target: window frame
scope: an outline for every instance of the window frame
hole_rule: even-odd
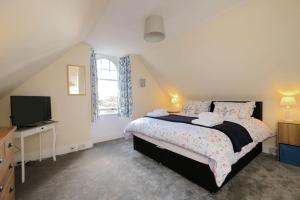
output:
[[[96,63],[97,61],[102,59],[107,60],[114,64],[116,68],[117,78],[115,79],[109,79],[101,78],[98,76],[97,80],[97,84],[99,84],[99,81],[113,81],[118,83],[118,67],[117,62],[118,64],[118,58],[116,57],[100,55],[99,54],[96,58]],[[118,115],[118,106],[116,109],[114,113],[102,113],[100,112],[104,110],[98,107],[98,116],[105,116],[114,115]],[[97,72],[98,74],[101,68],[101,67],[97,65]],[[103,69],[101,70],[113,71],[115,70]],[[117,98],[119,98],[119,90],[117,93]],[[100,100],[98,96],[98,101]],[[97,92],[99,92],[99,87],[98,90]]]

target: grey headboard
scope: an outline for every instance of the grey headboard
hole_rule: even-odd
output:
[[[254,109],[252,117],[257,118],[255,119],[263,120],[263,102],[261,101],[256,101],[256,107]],[[213,112],[214,108],[214,102],[232,102],[241,103],[250,102],[248,101],[212,101],[210,108],[210,111]]]

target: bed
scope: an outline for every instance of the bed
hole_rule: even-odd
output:
[[[134,128],[130,128],[126,130],[133,135],[133,143],[134,149],[146,155],[194,182],[212,193],[215,193],[219,190],[233,177],[257,156],[262,152],[262,139],[255,143],[249,144],[249,148],[245,148],[245,153],[239,155],[235,153],[236,161],[232,161],[231,170],[221,177],[222,180],[218,180],[216,176],[215,169],[212,170],[211,162],[215,159],[211,155],[197,152],[179,145],[174,142],[155,138],[150,135],[145,134],[146,131],[142,131]],[[162,124],[169,131],[171,126],[176,126],[180,127],[185,126],[181,131],[187,129],[202,129],[200,128],[176,123],[168,122],[162,122],[154,121],[159,123],[158,130]],[[255,106],[252,117],[259,120],[262,120],[263,102],[255,102]],[[210,111],[213,111],[214,107],[214,103],[213,101],[210,107]],[[154,119],[143,119],[153,122]],[[190,138],[187,137],[182,139],[188,140]],[[153,132],[158,131],[153,128]],[[149,127],[146,129],[151,131]]]

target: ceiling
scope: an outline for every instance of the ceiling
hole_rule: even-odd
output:
[[[191,30],[194,26],[198,25],[211,18],[219,15],[243,1],[244,0],[110,0],[102,16],[99,20],[91,34],[87,37],[86,41],[93,46],[98,49],[99,52],[108,55],[115,55],[120,56],[125,54],[140,53],[146,49],[151,48],[169,41],[175,37],[183,33]],[[156,44],[145,42],[143,38],[145,17],[153,14],[157,14],[163,16],[165,23],[166,40]]]
[[[0,0],[0,69],[0,97],[2,97],[27,79],[55,60],[67,50],[79,42],[84,41],[97,49],[103,54],[120,56],[121,55],[133,53],[139,53],[147,49],[166,43],[181,34],[190,30],[195,26],[213,17],[221,14],[230,8],[235,6],[243,0],[132,0],[28,0],[24,1],[12,0]],[[165,20],[166,40],[158,44],[146,43],[143,39],[143,35],[144,21],[147,16],[153,14],[158,14],[163,16]]]
[[[0,97],[8,92],[24,81],[42,68],[45,67],[56,59],[68,49],[83,40],[94,26],[98,18],[101,17],[102,11],[105,7],[107,0],[28,0],[24,1],[14,0],[0,0],[0,25],[1,29],[0,34]]]

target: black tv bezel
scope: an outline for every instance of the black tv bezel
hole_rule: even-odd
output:
[[[10,103],[11,113],[10,117],[11,123],[12,125],[17,127],[19,129],[23,128],[27,128],[39,126],[39,124],[43,124],[44,122],[51,121],[52,117],[51,97],[52,96],[29,96],[17,95],[13,95],[11,96],[10,97]],[[15,97],[21,97],[38,98],[49,99],[48,109],[47,114],[48,112],[49,119],[45,120],[37,121],[31,124],[25,124],[19,125],[21,124],[17,124],[14,122],[13,113],[13,109],[12,98],[14,98]]]

